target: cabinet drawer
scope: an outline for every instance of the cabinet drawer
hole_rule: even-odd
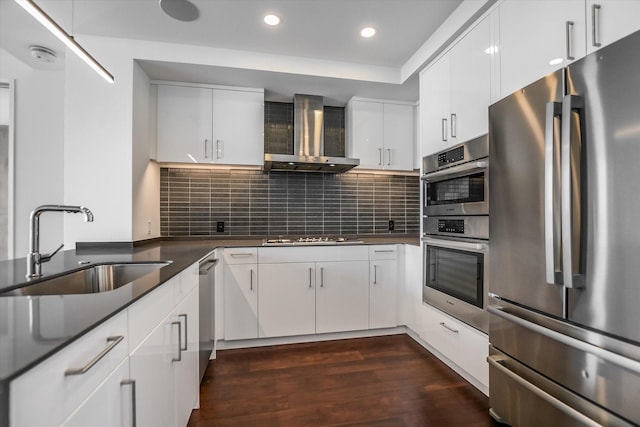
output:
[[[151,292],[140,300],[136,302],[128,309],[129,313],[129,345],[131,350],[135,350],[145,337],[149,335],[156,326],[167,316],[174,306],[175,281],[178,279],[174,277]]]
[[[257,263],[258,257],[258,248],[228,248],[223,251],[223,256],[225,264],[248,264]]]
[[[11,426],[57,426],[83,402],[109,375],[128,356],[127,311],[123,311],[15,380],[10,383],[10,414]],[[72,375],[70,370],[76,370],[86,368],[85,373]],[[101,353],[110,348],[101,358]],[[93,366],[88,366],[97,359]],[[107,341],[111,337],[118,338]]]
[[[369,259],[368,249],[367,245],[351,245],[345,246],[331,245],[329,246],[305,246],[279,247],[259,248],[259,255],[260,263],[275,263],[316,262],[347,261],[365,261]]]
[[[397,259],[397,245],[370,245],[369,248],[369,260],[393,260]]]
[[[488,365],[486,361],[488,354],[488,337],[481,332],[444,314],[438,310],[423,303],[422,309],[423,333],[422,339],[485,385],[488,385]]]

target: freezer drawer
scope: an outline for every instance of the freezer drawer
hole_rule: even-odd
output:
[[[488,361],[489,365],[490,398],[491,414],[500,422],[514,426],[523,427],[554,426],[572,427],[593,426],[629,426],[633,425],[585,399],[553,382],[490,346]]]

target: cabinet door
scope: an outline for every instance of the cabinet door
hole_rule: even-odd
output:
[[[157,108],[157,160],[163,162],[211,162],[212,156],[212,90],[207,88],[167,85],[158,85]]]
[[[640,1],[634,0],[587,0],[587,19],[586,23],[587,33],[587,53],[590,53],[640,29],[640,20],[631,17],[636,17],[640,16]]]
[[[262,166],[264,162],[264,94],[260,92],[255,92],[213,89],[213,162],[224,164],[258,165]]]
[[[368,275],[369,261],[351,261],[347,262],[328,262],[316,263],[316,333],[322,333],[367,329],[369,324],[369,279]]]
[[[179,342],[181,349],[179,353],[179,360],[173,364],[174,372],[174,384],[176,408],[176,425],[181,427],[187,425],[192,410],[198,406],[199,398],[199,361],[198,357],[199,335],[199,294],[198,289],[193,289],[177,306],[173,315],[173,322],[181,322]],[[188,270],[182,274],[189,273]]]
[[[445,148],[450,142],[450,134],[449,130],[450,122],[450,112],[451,108],[450,101],[451,72],[449,55],[447,53],[420,75],[420,107],[421,145],[421,156],[429,155]]]
[[[501,96],[506,96],[536,80],[584,56],[586,52],[585,29],[585,0],[556,0],[549,2],[534,0],[507,0],[500,5],[500,46],[499,51],[501,67]],[[571,45],[571,55],[574,59],[568,59],[567,38],[567,22],[573,22],[569,32],[569,41]]]
[[[235,265],[225,265],[224,270],[224,327],[226,340],[247,339],[258,338],[258,308],[257,304],[258,286],[257,264],[237,264]]]
[[[136,413],[137,425],[144,426],[164,426],[171,427],[175,426],[176,414],[176,406],[174,392],[174,373],[173,364],[178,355],[179,336],[176,324],[172,324],[173,320],[173,312],[160,323],[130,356],[130,378],[136,382]]]
[[[490,74],[491,62],[491,56],[486,51],[490,44],[490,34],[489,19],[484,19],[450,50],[451,72],[451,113],[449,117],[450,141],[455,144],[488,133],[488,109],[491,93],[490,86],[491,78]]]
[[[393,327],[397,326],[397,283],[398,279],[397,260],[372,260],[370,263],[370,299],[369,326],[371,329],[378,328]]]
[[[352,157],[360,159],[360,164],[358,167],[364,169],[383,169],[383,150],[384,146],[383,139],[383,116],[383,103],[353,100],[348,104],[348,119],[352,122],[347,124],[350,134],[350,139],[347,143],[351,146]]]
[[[126,358],[120,365],[86,400],[63,424],[66,427],[84,427],[88,426],[97,427],[129,426],[134,425],[133,419],[135,399],[134,395],[135,385],[129,381],[129,362]]]
[[[384,103],[383,133],[384,147],[383,156],[383,166],[386,169],[399,170],[412,170],[413,166],[414,121],[413,119],[414,109],[412,105],[405,105]]]
[[[259,314],[259,337],[272,337],[311,334],[315,334],[315,263],[274,263],[274,264],[259,264],[260,289],[258,298]]]

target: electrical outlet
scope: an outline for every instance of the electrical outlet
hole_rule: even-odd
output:
[[[224,221],[217,221],[216,230],[218,232],[224,232],[225,226]]]
[[[388,231],[394,231],[395,227],[395,223],[394,220],[389,220],[388,225]]]

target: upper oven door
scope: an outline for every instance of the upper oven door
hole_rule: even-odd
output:
[[[422,179],[424,196],[423,214],[428,216],[437,215],[488,215],[489,208],[488,188],[489,184],[488,173],[488,160],[474,161],[423,175]]]

